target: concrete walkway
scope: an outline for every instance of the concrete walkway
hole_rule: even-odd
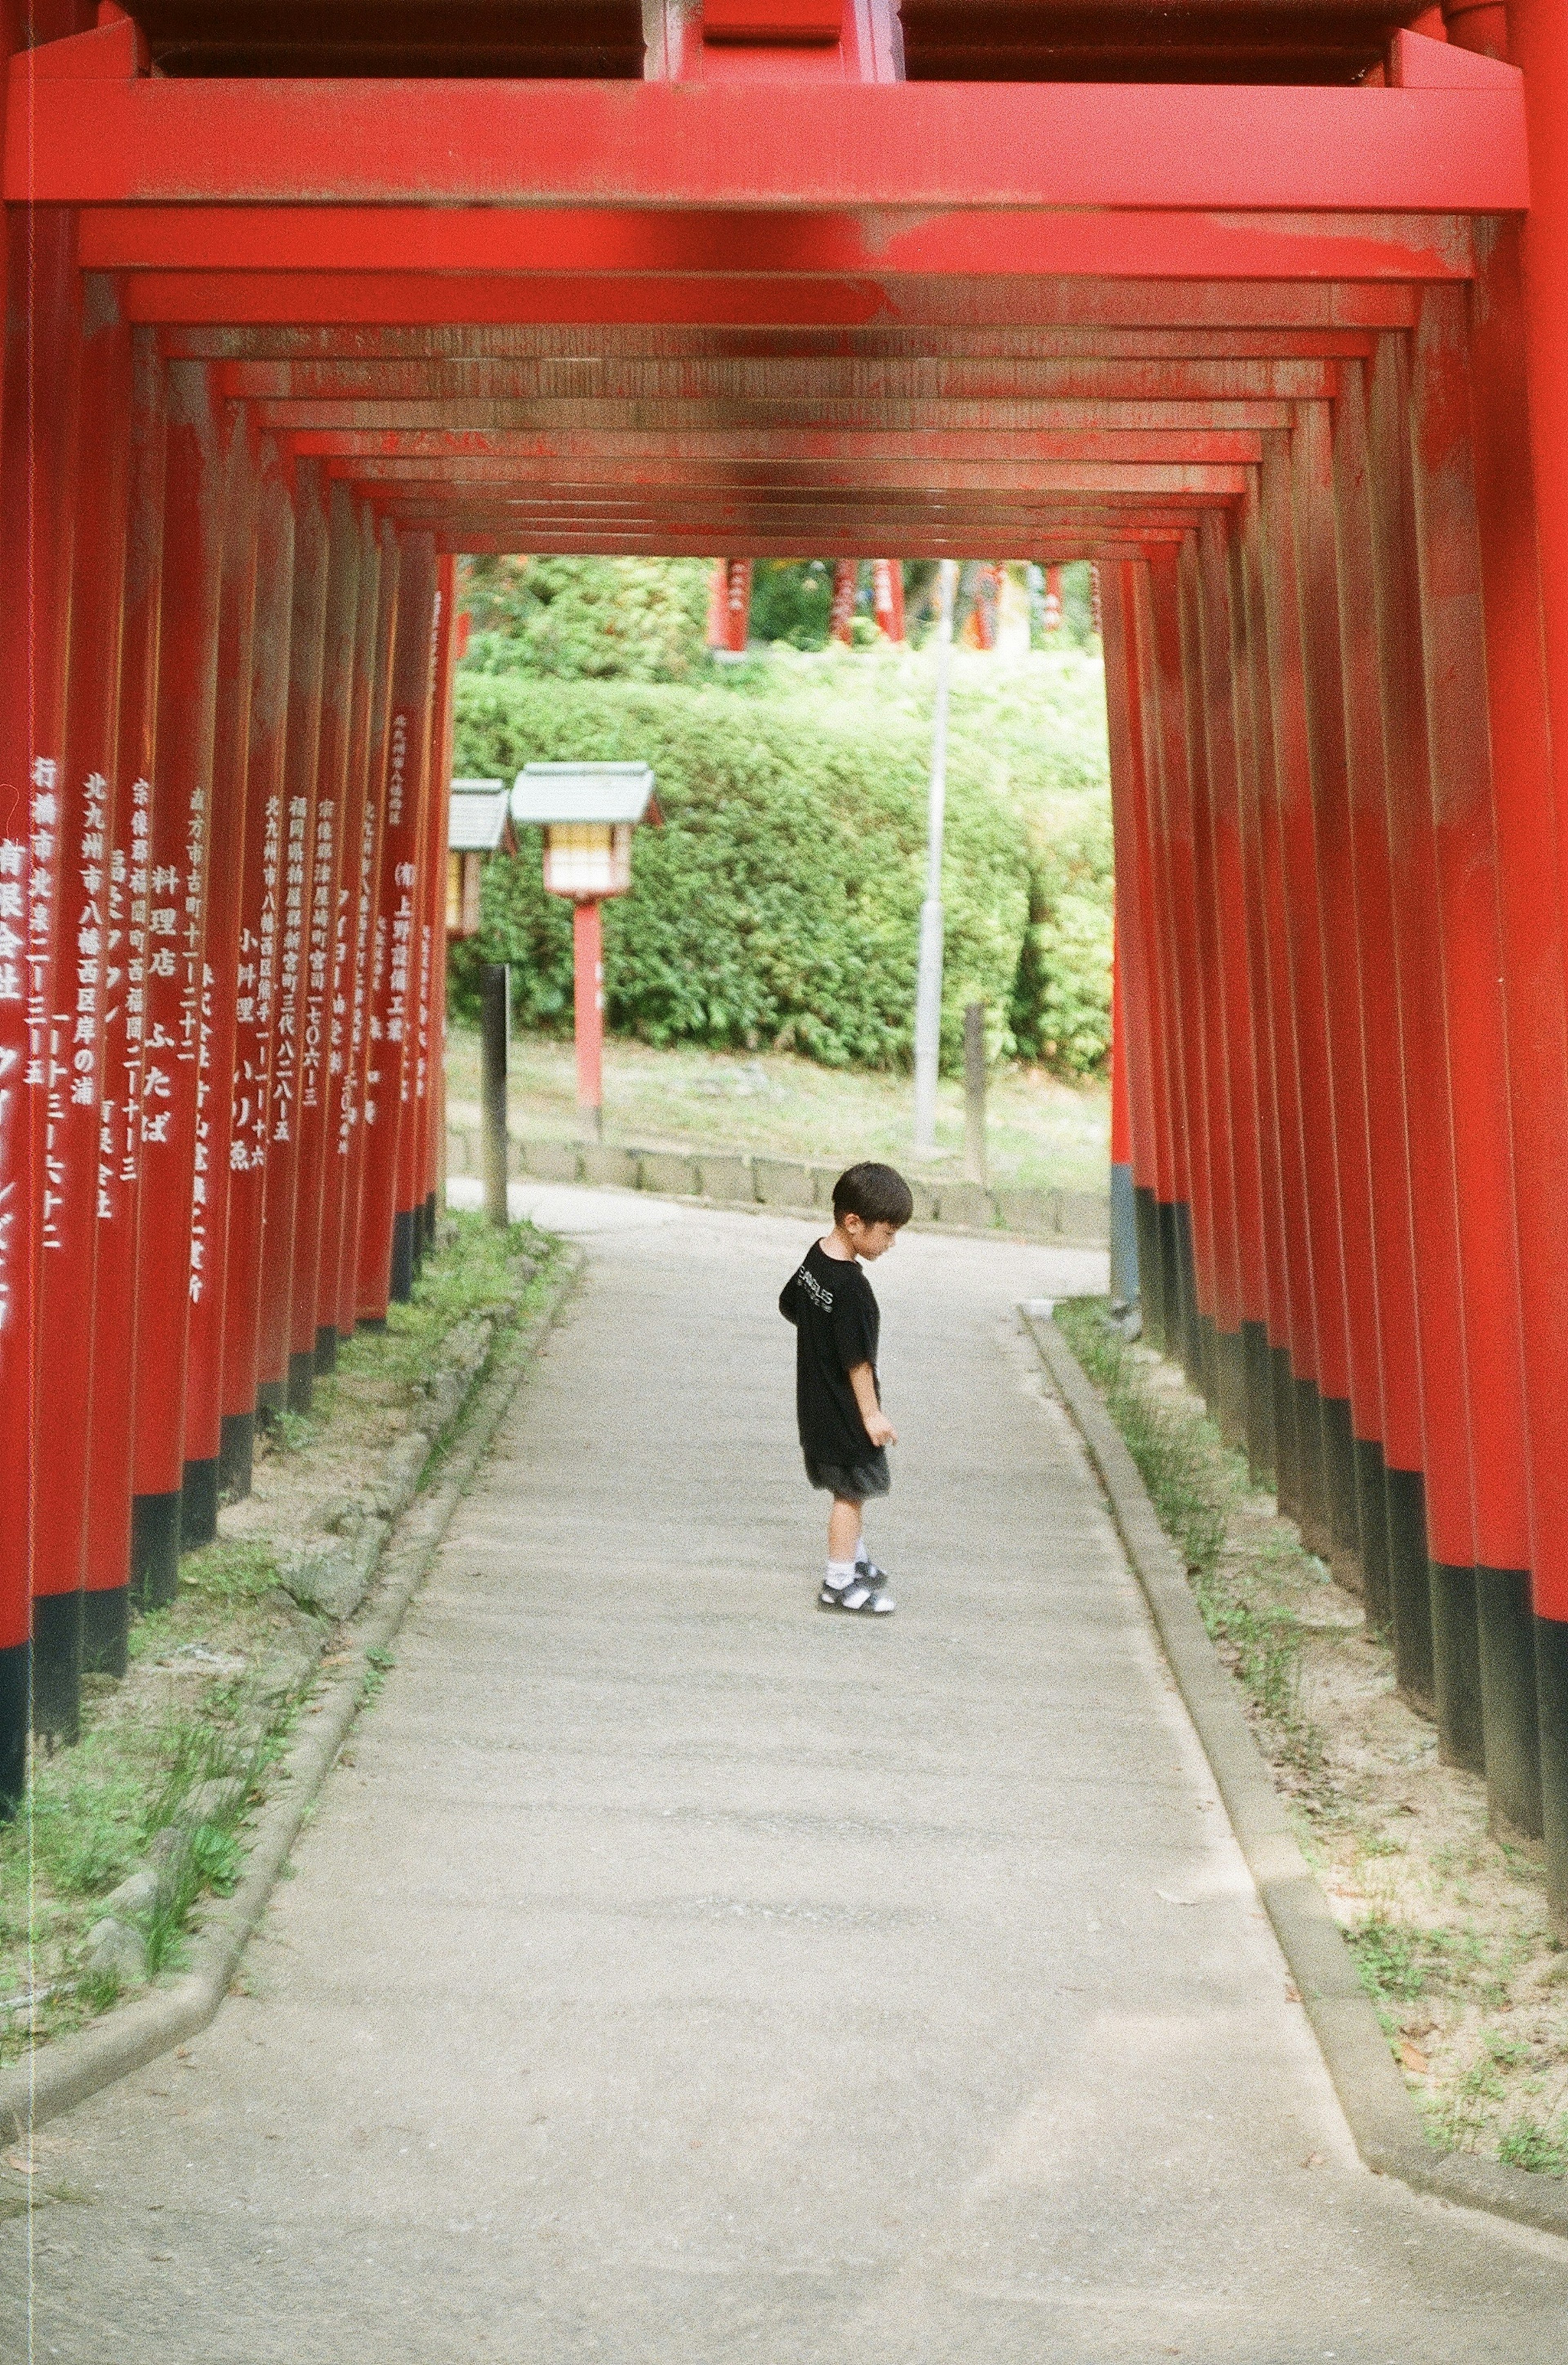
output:
[[[1131,2365],[1178,2355],[1202,2365],[1561,2365],[1568,2335],[1568,2247],[1411,2196],[1362,2172],[1084,1462],[1014,1322],[1015,1301],[1093,1283],[1094,1257],[913,1235],[879,1268],[888,1403],[901,1429],[893,1498],[870,1530],[902,1606],[874,1628],[812,1610],[822,1521],[794,1453],[789,1339],[773,1304],[807,1227],[600,1194],[547,1192],[540,1211],[590,1239],[589,1274],[404,1631],[394,1673],[327,1790],[234,1999],[185,2061],[165,2060],[43,2133],[44,2175],[94,2200],[40,2213],[34,2265],[36,2355],[78,2365]],[[0,2231],[10,2292],[0,2354],[21,2357],[23,2250],[17,2223]]]

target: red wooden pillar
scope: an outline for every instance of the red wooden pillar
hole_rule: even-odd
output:
[[[747,644],[753,563],[746,559],[722,559],[715,562],[710,593],[707,638],[710,648],[735,655],[744,654]]]
[[[255,522],[255,576],[249,701],[245,836],[238,928],[223,1307],[219,1484],[221,1491],[237,1497],[250,1493],[256,1414],[261,1274],[284,887],[284,804],[294,556],[294,512],[276,448],[269,440],[262,445]]]
[[[332,970],[339,894],[343,874],[343,812],[352,726],[353,676],[357,637],[360,549],[359,527],[349,487],[336,479],[328,495],[328,557],[308,898],[302,958],[297,1132],[296,1215],[290,1283],[290,1403],[299,1410],[309,1407],[315,1374],[336,1365],[336,1324],[326,1338],[319,1324],[324,1178],[328,1152]]]
[[[449,672],[454,582],[454,560],[438,555],[429,648],[426,702],[416,725],[423,734],[418,767],[422,774],[409,961],[408,1031],[403,1067],[404,1104],[400,1121],[394,1262],[394,1295],[406,1299],[417,1274],[424,1243],[430,1079],[430,1003],[431,972],[438,945],[444,955],[445,780],[436,778],[434,722],[442,692],[442,673]],[[398,1259],[406,1250],[406,1273]]]
[[[411,1082],[409,1050],[410,992],[424,791],[428,774],[431,654],[436,592],[436,555],[431,535],[418,532],[402,539],[388,709],[384,824],[375,943],[373,957],[375,993],[371,1013],[358,1305],[360,1319],[384,1324],[390,1295],[407,1296],[411,1282],[411,1240],[405,1227],[395,1240],[405,1079]]]
[[[1560,911],[1568,913],[1568,312],[1561,298],[1568,269],[1568,31],[1555,0],[1508,0],[1508,56],[1522,69],[1530,153],[1531,205],[1522,226],[1524,345],[1551,754]],[[1553,1261],[1554,1283],[1537,1306],[1531,1303],[1542,1261],[1529,1242],[1536,1211],[1521,1205],[1521,1242],[1527,1294],[1526,1339],[1537,1666],[1549,1900],[1556,1933],[1568,1940],[1568,1515],[1562,1455],[1551,1473],[1544,1467],[1562,1397],[1562,1330],[1551,1340],[1550,1326],[1559,1316],[1562,1259]],[[1531,1176],[1529,1187],[1551,1192],[1551,1176]]]
[[[1160,1120],[1156,1109],[1164,1091],[1162,1025],[1148,932],[1146,786],[1139,689],[1133,644],[1134,563],[1121,561],[1107,571],[1105,665],[1107,720],[1115,846],[1118,979],[1123,997],[1126,1085],[1140,1294],[1145,1328],[1154,1344],[1164,1344],[1164,1287],[1158,1222],[1161,1176]]]
[[[446,857],[454,757],[455,676],[462,645],[462,620],[457,610],[455,560],[443,560],[442,620],[438,644],[431,732],[432,808],[428,888],[431,949],[428,1027],[429,1044],[425,1169],[424,1239],[428,1247],[433,1240],[440,1190],[444,1171],[446,1084],[444,1052],[446,1031]]]
[[[1346,1405],[1350,1391],[1332,1080],[1318,905],[1317,860],[1288,442],[1272,432],[1264,438],[1261,513],[1283,918],[1299,1082],[1305,1201],[1310,1252],[1314,1353],[1309,1377],[1297,1365],[1297,1438],[1303,1534],[1311,1548],[1328,1557],[1335,1548],[1326,1464],[1323,1404]]]
[[[261,1271],[257,1407],[263,1418],[309,1407],[314,1362],[290,1351],[300,1126],[301,1056],[311,891],[311,863],[328,580],[328,523],[325,488],[319,463],[301,459],[295,463],[292,591],[284,773],[282,895]]]
[[[376,1029],[386,972],[386,935],[381,908],[392,676],[400,574],[400,549],[394,526],[383,520],[378,532],[377,601],[372,657],[366,750],[365,808],[360,845],[352,1000],[349,1016],[349,1067],[348,1143],[337,1318],[340,1339],[353,1336],[359,1316],[359,1284],[367,1201],[364,1186],[369,1139],[381,1084],[381,1041]]]
[[[77,1732],[82,1664],[124,1672],[125,1590],[93,1594],[94,1633],[84,1634],[87,1525],[106,1008],[124,986],[123,913],[119,942],[111,923],[112,861],[120,801],[130,801],[118,765],[118,703],[127,541],[130,428],[131,332],[120,318],[112,285],[95,277],[87,283],[83,338],[72,600],[72,638],[58,826],[60,935],[51,1012],[43,1178],[50,1215],[43,1229],[38,1317],[39,1411],[34,1452],[36,1497],[33,1665],[35,1730],[72,1740]]]
[[[1271,1466],[1271,1394],[1267,1365],[1266,1298],[1257,1098],[1241,840],[1239,762],[1234,684],[1230,574],[1226,521],[1213,510],[1202,519],[1193,555],[1198,670],[1206,756],[1209,891],[1214,930],[1214,981],[1220,1066],[1215,1119],[1225,1128],[1227,1149],[1233,1302],[1222,1325],[1222,1401],[1228,1396],[1232,1424],[1259,1481]]]
[[[1323,1409],[1326,1474],[1337,1569],[1356,1588],[1364,1586],[1354,1440],[1376,1440],[1383,1430],[1382,1390],[1350,824],[1331,422],[1326,403],[1299,404],[1291,446],[1296,565],[1316,873],[1316,908],[1325,1003],[1347,1360],[1345,1395],[1325,1395]]]
[[[250,768],[260,454],[253,424],[243,417],[237,421],[230,444],[218,629],[206,950],[204,962],[189,1283],[190,1300],[181,1531],[183,1548],[211,1541],[217,1536],[222,1412],[223,1348],[241,969],[252,970],[241,940],[245,858],[249,831]]]
[[[132,1587],[151,1606],[171,1599],[177,1586],[188,1326],[192,1197],[197,1124],[197,1087],[225,476],[225,438],[209,373],[203,364],[168,363],[167,473],[157,694],[157,783],[152,807],[138,1245],[137,1386],[134,1411]]]
[[[326,1370],[335,1363],[339,1340],[345,1225],[352,1143],[358,1110],[353,1021],[358,964],[368,958],[369,913],[365,904],[373,884],[375,814],[368,782],[372,690],[380,600],[381,555],[375,522],[367,506],[358,511],[359,585],[352,676],[340,874],[333,921],[321,1242],[317,1296],[318,1362]]]
[[[1358,1427],[1355,1447],[1368,1616],[1381,1626],[1393,1623],[1389,1472],[1419,1473],[1423,1447],[1404,1048],[1389,843],[1384,645],[1378,621],[1377,563],[1371,503],[1366,389],[1362,364],[1342,362],[1334,420],[1334,465],[1340,643],[1342,647],[1350,834],[1377,1314],[1383,1425],[1375,1446]]]
[[[1061,629],[1063,622],[1063,567],[1059,565],[1053,565],[1047,567],[1044,603],[1043,630],[1047,635],[1053,635]]]
[[[858,581],[859,567],[857,560],[835,560],[829,626],[829,638],[848,646],[851,643],[854,611]]]
[[[1189,1040],[1194,1015],[1182,992],[1172,880],[1163,722],[1155,649],[1155,595],[1153,565],[1146,560],[1134,570],[1129,670],[1137,681],[1137,709],[1141,723],[1148,867],[1147,932],[1156,966],[1153,973],[1161,1008],[1168,1133],[1159,1210],[1165,1352],[1181,1358],[1193,1375],[1202,1371],[1193,1285],[1192,1224],[1192,1126],[1196,1117],[1189,1090]]]
[[[1433,1615],[1439,1732],[1448,1756],[1484,1771],[1484,1747],[1476,1567],[1498,1574],[1502,1585],[1484,1586],[1488,1597],[1515,1589],[1529,1561],[1522,1347],[1504,1004],[1484,621],[1475,519],[1465,292],[1461,288],[1423,294],[1412,375],[1417,533],[1422,596],[1444,1002],[1453,1085],[1451,1103],[1474,1500],[1474,1559],[1469,1565],[1434,1561]],[[1495,721],[1518,746],[1520,727],[1501,712]]]
[[[1213,1401],[1217,1395],[1213,1331],[1215,1297],[1214,1199],[1206,1066],[1206,1018],[1201,950],[1178,558],[1167,545],[1149,562],[1151,688],[1159,766],[1166,926],[1170,936],[1171,1006],[1179,1011],[1184,1144],[1184,1191],[1178,1210],[1178,1250],[1182,1272],[1183,1359],[1191,1380]]]
[[[879,629],[890,643],[902,644],[906,637],[902,571],[902,563],[896,559],[879,559],[872,562],[873,611]]]
[[[123,961],[123,989],[106,995],[104,1031],[95,1306],[84,1624],[89,1651],[102,1647],[104,1667],[113,1669],[122,1645],[130,1578],[142,1096],[147,1025],[149,940],[166,451],[165,382],[155,331],[140,327],[133,332],[127,559],[124,575],[118,754],[123,793],[117,801],[115,848],[111,858],[109,926]]]
[[[1553,768],[1537,514],[1524,367],[1526,347],[1518,238],[1506,229],[1489,243],[1482,279],[1472,292],[1469,328],[1473,395],[1469,439],[1474,463],[1498,896],[1500,964],[1507,1040],[1507,1102],[1513,1149],[1513,1204],[1518,1251],[1525,1461],[1529,1524],[1523,1562],[1504,1567],[1484,1558],[1477,1569],[1477,1606],[1488,1792],[1495,1826],[1540,1837],[1546,1829],[1537,1663],[1539,1607],[1551,1597],[1551,1571],[1568,1547],[1568,1475],[1562,1464],[1562,1404],[1568,1370],[1568,1266],[1562,1254],[1562,1177],[1568,1169],[1568,1019],[1565,1015],[1563,826]],[[1559,1911],[1568,1914],[1568,1792],[1558,1785],[1552,1801],[1551,1887]]]
[[[36,1509],[31,1467],[36,1400],[33,1353],[39,1282],[39,1262],[50,1221],[44,1167],[50,1035],[63,868],[58,825],[70,605],[72,488],[78,353],[74,217],[55,209],[7,209],[4,409],[0,417],[0,1496],[7,1508],[0,1528],[0,1812],[13,1812],[25,1786],[30,1674],[29,1598]]]
[[[1295,1502],[1294,1412],[1289,1388],[1290,1265],[1281,1174],[1280,1121],[1261,814],[1263,768],[1271,762],[1271,719],[1260,692],[1248,570],[1256,552],[1256,482],[1252,482],[1227,547],[1231,686],[1237,744],[1238,790],[1237,812],[1245,994],[1252,1050],[1263,1309],[1256,1328],[1249,1331],[1249,1412],[1267,1448],[1269,1478],[1286,1509]]]

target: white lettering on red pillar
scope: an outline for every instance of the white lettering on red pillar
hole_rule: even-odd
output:
[[[127,885],[126,989],[122,1082],[123,1127],[119,1181],[122,1186],[134,1185],[139,1179],[140,1135],[139,1114],[142,1107],[145,1070],[146,984],[150,959],[151,876],[149,864],[151,827],[151,785],[144,778],[132,783]]]
[[[209,1055],[211,970],[205,962],[203,911],[207,810],[205,788],[194,787],[188,809],[183,902],[178,1061],[196,1068],[196,1114],[190,1240],[189,1286],[192,1301],[199,1300],[204,1283],[207,1250],[206,1213],[211,1131],[207,1085],[201,1071]]]
[[[271,1044],[279,981],[278,894],[283,846],[281,797],[274,794],[265,801],[263,847],[263,895],[253,948],[253,977],[249,992],[237,1006],[250,1044],[238,1064],[239,1079],[246,1087],[243,1120],[237,1101],[231,1134],[230,1165],[239,1171],[263,1164],[269,1137],[269,1104],[274,1075]]]
[[[59,1251],[66,1245],[52,1215],[63,1198],[66,1178],[64,1152],[68,1107],[93,1107],[96,1103],[106,931],[105,841],[106,781],[95,771],[84,780],[81,835],[77,853],[81,901],[77,903],[74,967],[62,964],[56,980],[57,1002],[50,1032],[44,1161],[44,1220],[40,1242],[45,1250]]]
[[[326,1003],[329,954],[331,936],[330,893],[333,856],[334,810],[332,800],[321,800],[317,808],[311,908],[307,951],[307,975],[300,1063],[300,1107],[312,1109],[319,1104],[326,1028]]]
[[[52,1064],[50,1054],[50,992],[59,860],[58,765],[51,759],[37,758],[32,765],[27,891],[26,1003],[28,1048],[25,1079],[31,1091],[49,1092]],[[56,1220],[62,1197],[58,1162],[46,1148],[41,1192],[41,1242],[46,1248],[61,1246]]]
[[[339,1153],[345,1156],[349,1154],[353,1127],[360,1119],[356,1098],[361,1051],[364,1045],[368,1001],[372,982],[366,974],[374,897],[374,868],[378,814],[374,799],[367,798],[361,839],[357,909],[353,945],[353,991],[349,1023],[347,1071],[340,1106]],[[367,1096],[374,1071],[366,1071]],[[367,1097],[366,1118],[374,1115]]]
[[[272,1139],[285,1143],[292,1138],[297,1061],[298,984],[304,937],[305,857],[309,800],[301,796],[289,800],[285,867],[285,890],[273,1085]]]
[[[388,1042],[402,1043],[407,1028],[409,962],[412,946],[413,914],[412,892],[417,875],[415,864],[404,861],[394,868],[394,885],[398,892],[391,921],[387,1015],[386,1032]],[[410,1062],[402,1062],[400,1100],[409,1099],[411,1084]]]
[[[0,1044],[0,1332],[8,1327],[15,1310],[14,1273],[18,1193],[22,1185],[23,1164],[14,1149],[21,1117],[22,1055],[18,1042]],[[30,876],[28,845],[21,839],[0,838],[0,1003],[20,1009],[27,999],[25,987]]]

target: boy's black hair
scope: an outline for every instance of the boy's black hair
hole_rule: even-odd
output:
[[[890,1165],[874,1161],[861,1161],[848,1168],[838,1179],[833,1190],[833,1206],[835,1222],[841,1222],[847,1214],[855,1214],[867,1224],[887,1222],[898,1228],[908,1223],[913,1213],[913,1194],[903,1177]]]

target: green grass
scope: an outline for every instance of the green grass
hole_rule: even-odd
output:
[[[658,1048],[627,1038],[611,1038],[604,1052],[605,1139],[642,1147],[695,1150],[727,1149],[841,1166],[869,1155],[908,1167],[912,1160],[913,1086],[907,1078],[887,1072],[831,1069],[789,1053],[739,1054],[684,1046]],[[1004,1067],[993,1072],[988,1097],[988,1160],[991,1182],[1021,1187],[1102,1191],[1107,1177],[1109,1103],[1103,1084],[1066,1082],[1038,1068]],[[569,1139],[582,1136],[571,1043],[518,1030],[511,1040],[509,1101],[510,1129],[519,1138]],[[476,1031],[454,1022],[446,1044],[450,1120],[478,1134],[479,1055]],[[962,1084],[944,1077],[938,1092],[936,1159],[921,1170],[957,1175],[961,1170],[964,1125]]]
[[[1322,1743],[1301,1704],[1303,1635],[1294,1611],[1279,1595],[1304,1563],[1298,1550],[1282,1543],[1263,1553],[1235,1554],[1227,1550],[1232,1518],[1249,1490],[1245,1460],[1226,1446],[1208,1414],[1154,1382],[1148,1351],[1137,1351],[1105,1322],[1106,1300],[1084,1298],[1058,1302],[1055,1317],[1079,1361],[1099,1389],[1128,1447],[1160,1520],[1183,1559],[1206,1630],[1272,1732],[1275,1752],[1309,1777],[1321,1765]]]

